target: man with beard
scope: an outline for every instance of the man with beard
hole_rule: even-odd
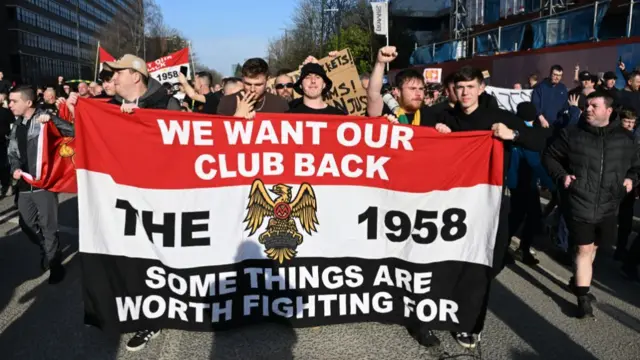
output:
[[[503,165],[506,175],[510,162],[510,150],[512,146],[516,145],[529,150],[538,152],[542,151],[546,143],[546,138],[551,135],[547,129],[528,127],[521,119],[509,112],[491,107],[485,107],[480,104],[480,97],[484,90],[485,85],[482,71],[469,67],[463,67],[455,74],[453,79],[458,102],[454,108],[443,113],[435,127],[440,133],[447,133],[461,131],[492,131],[495,137],[503,141],[505,147]],[[491,275],[495,277],[504,267],[505,261],[512,262],[512,258],[508,254],[510,240],[508,236],[508,211],[509,197],[503,196],[501,204],[493,257],[493,269]],[[468,332],[463,332],[454,334],[458,343],[465,348],[475,348],[478,341],[474,334],[480,334],[484,326],[490,289],[488,287],[484,300],[483,313],[479,316],[473,329]],[[507,182],[505,178],[503,189]]]
[[[332,82],[328,77],[323,67],[317,63],[307,63],[302,67],[300,77],[293,87],[295,91],[303,96],[302,101],[287,112],[294,113],[320,114],[333,115],[347,115],[347,113],[335,107],[329,105],[324,102],[323,97],[331,90]]]
[[[293,78],[287,74],[291,72],[290,70],[285,69],[278,71],[274,84],[274,87],[278,96],[282,97],[284,99],[288,102],[291,102],[293,99],[293,91],[294,85]]]
[[[243,64],[241,72],[242,73],[243,91],[239,94],[231,95],[227,95],[221,98],[218,108],[218,114],[243,118],[251,118],[255,112],[278,113],[283,113],[290,109],[286,101],[277,95],[271,94],[266,91],[266,85],[268,78],[269,68],[267,62],[260,58],[253,58],[248,60]]]
[[[398,102],[400,106],[393,113],[384,103],[381,91],[383,84],[383,78],[386,64],[394,60],[397,56],[396,48],[393,46],[387,46],[380,49],[377,56],[377,60],[370,77],[367,92],[367,114],[372,117],[384,115],[391,116],[396,121],[403,124],[409,124],[417,126],[435,126],[435,118],[429,107],[424,105],[424,93],[425,87],[423,75],[419,72],[413,69],[406,69],[398,72],[395,78],[395,83],[399,92]]]

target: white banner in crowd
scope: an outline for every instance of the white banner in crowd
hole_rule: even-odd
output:
[[[500,108],[515,113],[517,109],[517,105],[522,102],[531,101],[532,90],[519,90],[495,87],[491,86],[486,86],[484,91],[496,98]]]

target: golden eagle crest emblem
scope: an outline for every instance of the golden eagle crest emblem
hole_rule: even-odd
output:
[[[249,236],[253,235],[261,226],[265,217],[270,217],[265,232],[261,233],[258,238],[259,242],[265,245],[265,252],[269,258],[278,261],[281,265],[284,260],[291,260],[297,254],[296,249],[303,241],[303,234],[299,232],[295,219],[298,219],[303,229],[308,234],[312,236],[312,232],[317,232],[316,225],[319,225],[317,214],[317,203],[314,191],[310,184],[306,183],[301,184],[295,197],[292,196],[292,187],[281,183],[273,186],[270,191],[279,197],[272,199],[264,184],[260,179],[256,179],[252,184],[247,207],[247,214],[243,222],[247,223],[246,230],[250,231]]]
[[[75,169],[75,151],[74,147],[73,147],[69,144],[74,141],[74,138],[68,137],[67,136],[59,146],[58,151],[60,157],[65,158],[70,158],[72,163]]]

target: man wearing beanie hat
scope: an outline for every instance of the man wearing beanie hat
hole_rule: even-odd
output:
[[[512,146],[510,164],[507,175],[507,185],[510,190],[511,198],[511,206],[508,218],[509,232],[509,239],[515,234],[524,220],[524,226],[519,247],[515,254],[516,258],[526,264],[532,266],[536,265],[539,261],[531,254],[530,249],[541,219],[540,194],[537,185],[539,179],[543,186],[553,191],[555,187],[551,179],[542,165],[540,152],[528,150],[518,146]],[[539,122],[535,121],[537,112],[532,102],[523,102],[517,105],[517,116],[523,120],[528,127],[541,127]],[[551,129],[546,129],[549,135],[551,135]]]
[[[294,113],[318,114],[333,115],[348,115],[345,111],[329,105],[324,102],[323,97],[329,93],[333,85],[331,79],[329,79],[323,67],[319,63],[311,62],[304,65],[301,70],[301,74],[298,80],[294,85],[294,91],[303,96],[302,102],[299,102],[287,112]]]
[[[614,71],[609,71],[604,73],[603,78],[604,81],[600,88],[600,90],[609,92],[613,99],[614,99],[614,103],[618,103],[618,90],[615,86],[617,80],[617,76]]]

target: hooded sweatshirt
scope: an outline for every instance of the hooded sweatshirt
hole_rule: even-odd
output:
[[[181,109],[180,102],[175,98],[168,94],[165,88],[157,80],[150,78],[148,84],[148,90],[137,100],[138,108],[158,109],[175,110],[180,111]],[[129,102],[118,95],[115,95],[113,99],[108,103],[119,105]]]

